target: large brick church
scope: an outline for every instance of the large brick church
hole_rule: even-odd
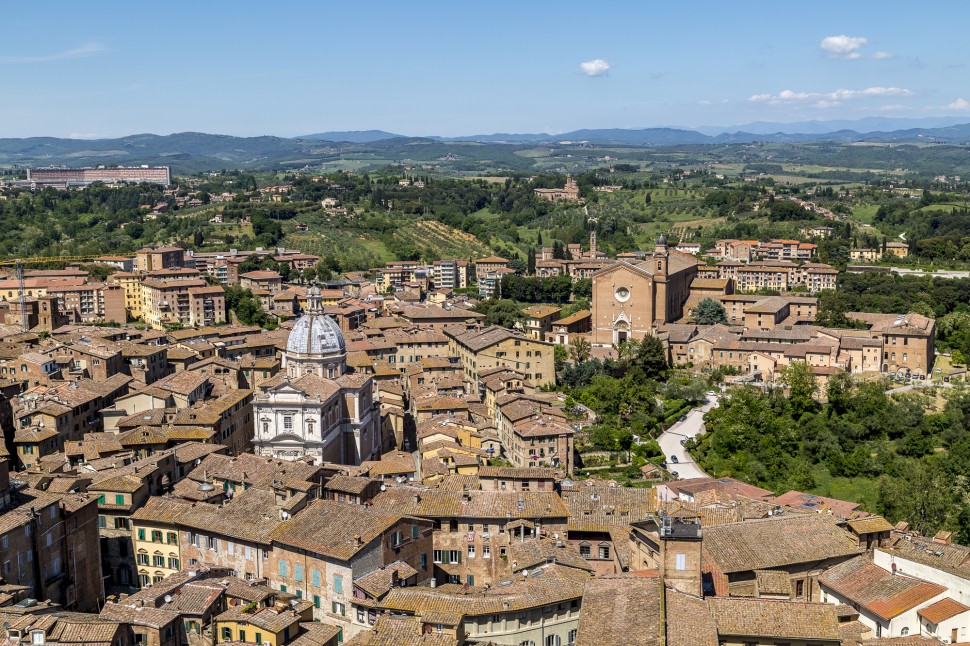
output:
[[[684,316],[684,306],[689,297],[691,284],[698,271],[698,260],[692,255],[668,249],[665,235],[660,235],[653,253],[636,262],[621,261],[592,275],[592,342],[594,346],[606,347],[631,339],[641,339],[658,326],[679,320]]]

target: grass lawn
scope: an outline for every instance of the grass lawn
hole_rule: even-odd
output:
[[[879,206],[875,204],[866,204],[854,208],[852,212],[852,217],[861,222],[867,224],[873,224],[875,214],[878,210]]]
[[[833,477],[825,466],[818,465],[814,471],[816,485],[810,493],[833,498],[857,502],[867,511],[874,512],[877,505],[878,493],[875,479],[867,477]]]

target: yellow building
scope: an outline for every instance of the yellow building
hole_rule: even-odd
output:
[[[145,274],[137,274],[129,272],[116,272],[108,279],[112,282],[118,284],[123,288],[125,295],[125,305],[130,318],[134,319],[141,318],[144,312],[144,306],[142,288],[142,281],[145,277]]]
[[[215,644],[230,642],[241,642],[273,646],[286,646],[301,636],[300,622],[313,622],[313,603],[308,601],[299,601],[292,605],[287,604],[264,608],[245,606],[232,607],[214,618],[214,633]],[[332,627],[339,633],[339,629]],[[333,639],[338,639],[336,634]]]
[[[500,367],[509,368],[521,372],[527,380],[537,385],[555,383],[554,355],[554,344],[533,339],[521,333],[497,326],[491,326],[486,328],[467,331],[451,329],[444,332],[448,338],[450,355],[458,358],[465,377],[471,381],[477,382],[481,371]]]
[[[166,577],[181,570],[181,555],[176,521],[180,515],[191,509],[191,503],[176,499],[152,497],[131,516],[132,540],[138,576],[141,587],[162,581]]]

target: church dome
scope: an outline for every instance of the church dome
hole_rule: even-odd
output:
[[[307,314],[298,319],[289,335],[286,349],[287,353],[306,355],[341,355],[346,353],[346,345],[344,337],[336,321],[329,316],[322,314]]]

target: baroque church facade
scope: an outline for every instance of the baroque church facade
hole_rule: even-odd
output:
[[[280,374],[259,386],[254,396],[255,430],[253,444],[255,454],[290,460],[311,457],[315,463],[326,462],[356,465],[365,460],[378,458],[381,451],[380,412],[376,383],[371,376],[347,373],[345,340],[337,322],[323,313],[319,288],[311,287],[307,293],[307,310],[297,321],[289,335]]]

